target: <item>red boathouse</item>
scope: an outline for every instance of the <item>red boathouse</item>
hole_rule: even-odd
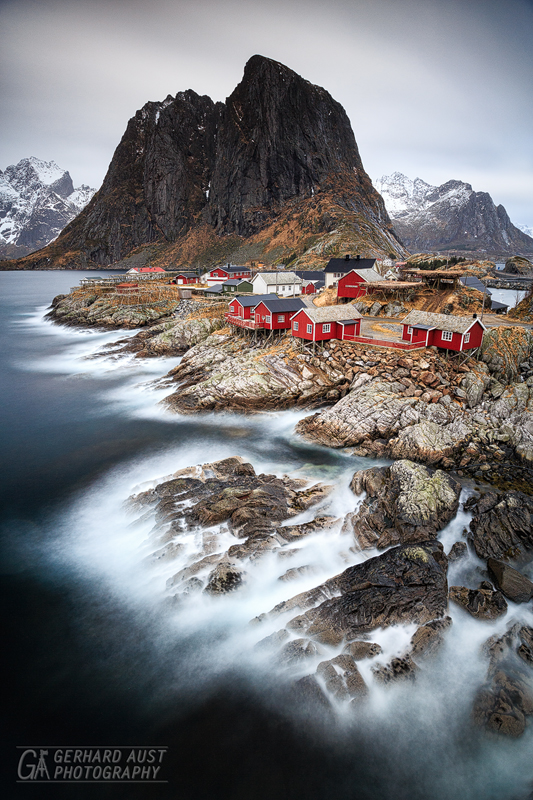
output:
[[[403,328],[402,339],[409,342],[418,343],[427,347],[434,346],[461,352],[465,350],[478,348],[481,344],[486,328],[476,314],[471,317],[462,317],[426,312],[414,309],[402,320]]]
[[[293,315],[291,321],[291,329],[292,335],[313,342],[323,341],[335,339],[344,340],[351,340],[360,333],[361,316],[354,306],[333,306],[318,308],[308,308],[302,309]]]

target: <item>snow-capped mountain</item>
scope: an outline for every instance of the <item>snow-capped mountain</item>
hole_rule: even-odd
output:
[[[439,186],[432,186],[419,178],[413,180],[398,172],[389,176],[384,176],[375,182],[375,186],[382,196],[396,232],[409,250],[416,252],[459,250],[496,255],[533,254],[533,238],[512,224],[503,205],[496,206],[488,193],[475,192],[470,184],[455,179]]]
[[[87,204],[96,191],[85,185],[75,189],[69,172],[60,168],[55,162],[48,162],[32,157],[23,159],[16,165],[8,166],[4,172],[0,171],[0,258],[13,258],[22,256],[39,249],[57,237],[61,231]]]
[[[518,224],[517,227],[524,233],[529,236],[533,238],[533,228],[532,226],[522,225]]]

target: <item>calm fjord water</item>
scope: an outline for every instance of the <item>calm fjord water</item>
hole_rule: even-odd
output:
[[[42,319],[52,298],[78,282],[83,272],[0,273],[2,454],[1,479],[2,604],[7,760],[6,797],[69,797],[172,798],[176,800],[301,800],[523,800],[532,782],[531,733],[519,742],[497,742],[473,735],[468,727],[470,684],[484,669],[474,654],[487,634],[458,615],[452,630],[458,656],[416,686],[377,696],[360,725],[311,724],[286,714],[267,669],[248,660],[247,620],[272,606],[280,588],[275,576],[255,574],[262,590],[226,601],[221,617],[212,616],[212,606],[191,608],[188,620],[166,617],[160,595],[163,574],[146,574],[142,568],[149,523],[128,520],[121,505],[134,488],[186,466],[232,455],[249,458],[258,471],[296,471],[337,482],[335,513],[343,513],[354,500],[345,489],[357,462],[340,453],[302,443],[292,435],[298,414],[290,412],[247,418],[239,415],[171,416],[156,405],[166,392],[149,384],[174,366],[178,359],[91,358],[95,352],[124,334],[60,328]],[[170,748],[164,786],[16,786],[16,745],[83,745],[166,745]],[[333,575],[342,568],[320,538],[313,553]],[[467,520],[463,513],[449,528],[446,550]],[[398,646],[389,632],[389,647]]]

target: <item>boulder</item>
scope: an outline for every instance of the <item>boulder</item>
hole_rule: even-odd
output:
[[[238,589],[243,584],[244,573],[238,569],[236,565],[230,562],[224,561],[216,566],[209,575],[207,584],[203,592],[210,594],[224,594]]]
[[[475,723],[497,733],[512,737],[517,737],[523,734],[526,724],[526,717],[533,714],[533,696],[529,687],[524,679],[520,676],[500,669],[496,671],[487,683],[481,688],[475,699],[473,709],[473,718]]]
[[[452,422],[444,425],[426,419],[399,432],[398,437],[390,442],[390,453],[393,458],[408,458],[432,465],[436,465],[458,452],[463,444],[470,440],[473,433],[473,425],[469,425],[466,420],[459,417]]]
[[[478,557],[484,560],[491,558],[507,561],[511,560],[524,561],[531,557],[533,549],[533,497],[519,492],[511,491],[506,493],[496,492],[489,492],[480,497],[472,496],[465,504],[465,510],[473,510],[473,515],[470,525],[469,539]]]
[[[372,672],[376,681],[383,684],[408,680],[414,680],[419,669],[417,665],[412,659],[410,655],[403,655],[405,656],[393,658],[387,665],[377,665],[372,668]]]
[[[461,586],[450,586],[449,596],[450,600],[454,602],[465,610],[474,617],[481,620],[493,620],[505,614],[507,610],[507,604],[501,592],[492,590],[487,588],[471,589]]]
[[[377,547],[384,548],[396,544],[415,543],[432,539],[452,520],[457,511],[461,485],[442,470],[434,470],[408,460],[399,460],[390,467],[375,468],[354,474],[350,487],[357,495],[366,490],[367,495],[357,512],[350,515],[347,524],[351,525],[357,542],[361,548]]]
[[[518,603],[528,602],[533,596],[533,583],[525,576],[507,564],[490,557],[487,562],[488,570],[496,585],[507,598],[512,601]]]
[[[465,542],[459,541],[453,544],[448,554],[448,558],[449,562],[453,562],[464,558],[467,556],[468,552],[467,546]]]
[[[364,696],[368,693],[368,688],[357,667],[354,658],[346,653],[344,653],[329,660],[321,662],[317,668],[317,673],[325,683],[326,687],[333,695],[339,699],[345,699]]]
[[[380,645],[376,643],[365,641],[354,641],[349,643],[344,647],[343,652],[351,656],[356,661],[372,658],[381,653],[382,649]]]
[[[271,613],[277,614],[292,610],[304,611],[286,626],[322,643],[336,645],[344,640],[357,640],[363,634],[381,627],[412,622],[420,625],[445,616],[447,609],[447,583],[446,579],[447,561],[440,542],[435,540],[414,545],[407,545],[391,548],[382,554],[349,568],[339,575],[314,588],[278,605]]]
[[[461,382],[461,386],[465,393],[468,407],[472,408],[478,405],[481,401],[485,390],[488,386],[490,382],[490,378],[486,373],[478,372],[468,372],[463,378]]]
[[[444,632],[451,626],[452,622],[451,617],[447,616],[441,619],[433,620],[418,628],[411,638],[410,643],[410,655],[416,659],[418,657],[433,657],[441,647],[444,641]]]

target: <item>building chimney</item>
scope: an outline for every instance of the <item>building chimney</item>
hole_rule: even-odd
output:
[[[356,257],[357,260],[360,260],[361,256],[360,258],[360,254],[357,254]]]
[[[350,254],[346,254],[345,257],[345,261],[349,261],[350,259]]]
[[[473,313],[473,319],[477,319],[477,313]]]

